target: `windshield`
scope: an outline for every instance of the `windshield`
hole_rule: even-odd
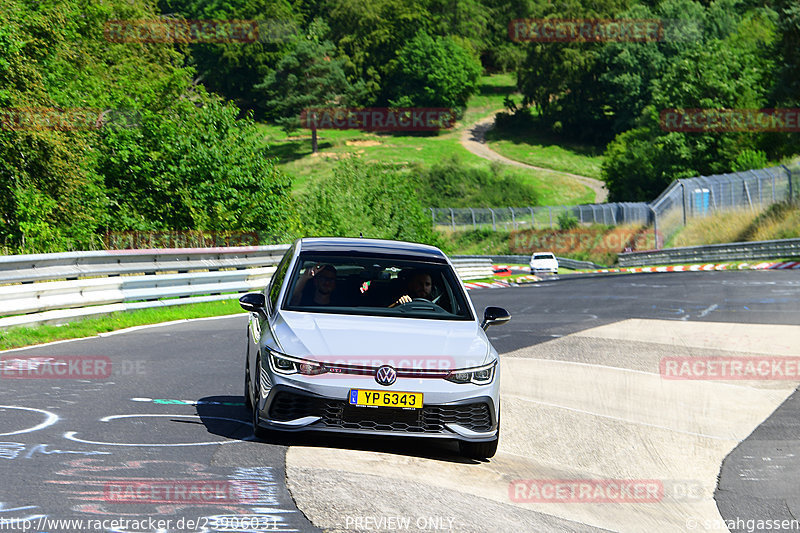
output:
[[[340,257],[325,255],[301,254],[293,271],[282,309],[294,311],[451,320],[474,320],[462,286],[449,265],[390,258]]]
[[[536,254],[538,255],[534,255],[533,260],[548,259],[554,259],[554,256],[551,254]]]

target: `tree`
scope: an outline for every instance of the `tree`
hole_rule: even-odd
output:
[[[771,62],[765,56],[767,48],[761,40],[770,38],[770,32],[756,32],[759,27],[767,22],[744,18],[735,32],[724,39],[713,39],[688,46],[671,60],[661,77],[653,82],[652,104],[646,107],[633,129],[619,135],[608,145],[603,170],[611,201],[651,200],[674,179],[729,172],[741,152],[757,145],[758,133],[714,131],[705,132],[665,131],[659,121],[660,111],[670,109],[758,109],[764,105],[766,96],[766,77],[772,69]]]
[[[292,36],[300,32],[300,18],[294,11],[292,5],[285,0],[160,0],[159,5],[162,13],[181,16],[188,20],[231,20],[254,21],[257,29],[254,42],[238,41],[215,43],[193,43],[189,45],[189,60],[197,69],[198,78],[210,90],[218,93],[235,102],[241,108],[254,111],[259,117],[264,111],[260,92],[253,87],[259,83],[272,71],[286,52]]]
[[[335,57],[335,46],[329,41],[323,39],[328,27],[322,22],[317,20],[312,25],[308,34],[294,39],[291,50],[280,61],[276,67],[256,88],[263,91],[268,116],[273,119],[288,133],[301,127],[300,116],[305,109],[317,107],[344,107],[350,102],[357,101],[363,92],[363,83],[350,84],[344,73],[344,59]],[[317,129],[312,124],[312,152],[317,153]]]
[[[212,231],[257,231],[275,234],[297,225],[290,193],[291,181],[275,167],[256,127],[249,119],[237,120],[238,109],[231,104],[223,104],[214,96],[200,94],[197,101],[177,100],[168,113],[143,112],[141,128],[109,131],[105,140],[107,148],[100,157],[100,170],[105,176],[112,205],[110,214],[122,229],[150,230],[155,229],[194,229]]]
[[[420,31],[427,31],[432,21],[424,0],[329,0],[325,3],[324,16],[331,29],[329,38],[334,42],[340,55],[345,61],[345,69],[350,79],[358,79],[364,82],[363,102],[386,104],[380,98],[388,86],[387,78],[390,61],[396,57],[398,51]]]
[[[390,82],[386,88],[387,99],[391,105],[399,107],[442,107],[463,108],[474,91],[482,70],[480,62],[451,37],[432,37],[424,32],[420,32],[398,52],[398,56],[390,66]]]

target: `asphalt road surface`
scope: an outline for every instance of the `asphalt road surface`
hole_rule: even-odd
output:
[[[38,532],[71,531],[318,531],[316,524],[331,530],[390,530],[399,523],[369,522],[364,515],[353,517],[348,505],[362,497],[357,489],[375,477],[365,477],[355,456],[347,473],[331,462],[348,453],[374,454],[402,461],[407,472],[423,464],[447,469],[450,479],[461,469],[483,470],[459,459],[452,444],[305,436],[277,443],[254,442],[242,396],[246,316],[171,324],[3,353],[0,386],[0,523],[5,529]],[[636,318],[635,324],[667,324],[671,322],[800,325],[800,278],[791,271],[646,274],[558,280],[516,288],[472,290],[471,297],[479,313],[489,304],[507,308],[514,317],[509,324],[488,330],[495,347],[513,363],[522,363],[520,351],[532,350],[541,361],[550,358],[560,338],[579,339],[582,332],[593,331],[592,346],[616,345],[613,355],[593,354],[590,349],[559,349],[558,360],[634,368],[640,361],[627,359],[618,337],[600,340],[607,327]],[[793,395],[725,459],[715,497],[723,519],[792,519],[798,512],[797,472],[800,468],[799,423],[800,398]],[[425,497],[430,505],[465,506],[459,513],[477,512],[479,507],[505,514],[508,520],[496,528],[484,521],[456,527],[442,507],[422,529],[505,530],[517,523],[543,530],[641,530],[608,516],[594,519],[592,506],[575,513],[488,502],[476,488],[470,497],[453,491]],[[49,357],[65,361],[67,374],[26,378],[15,375],[14,358],[46,365]],[[384,477],[381,484],[417,503],[428,488]],[[287,449],[298,458],[287,482]],[[510,453],[496,461],[501,465],[517,455]],[[745,521],[731,531],[747,531]],[[768,343],[757,353],[771,353]],[[56,520],[80,520],[84,522],[60,523]],[[719,473],[721,464],[708,465]]]

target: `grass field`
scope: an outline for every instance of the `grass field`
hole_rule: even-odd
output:
[[[748,210],[740,210],[725,212],[705,217],[700,217],[689,219],[686,226],[677,232],[667,244],[675,247],[750,241],[757,241],[794,238],[800,237],[800,206],[784,203],[775,205],[760,213]]]
[[[557,170],[601,180],[601,167],[603,160],[602,149],[590,146],[583,146],[564,142],[547,135],[533,132],[519,133],[493,130],[487,131],[487,140],[492,149],[508,158],[535,166]]]
[[[98,334],[137,326],[186,319],[227,315],[244,312],[236,299],[159,308],[145,309],[127,312],[115,313],[105,316],[89,318],[62,325],[45,325],[29,327],[17,327],[6,330],[0,330],[0,350],[8,349],[62,340],[94,336]]]
[[[293,192],[300,195],[317,179],[324,179],[331,174],[337,161],[348,158],[359,158],[367,162],[378,162],[395,164],[399,168],[407,168],[414,163],[428,167],[445,158],[455,155],[467,166],[488,168],[490,162],[471,153],[460,144],[460,133],[469,125],[482,118],[502,109],[505,96],[514,92],[514,77],[505,73],[481,78],[478,92],[470,99],[463,119],[457,123],[453,129],[436,134],[422,133],[387,133],[363,132],[356,130],[318,130],[319,153],[311,153],[311,138],[309,130],[299,130],[290,136],[277,126],[265,124],[260,125],[271,153],[279,159],[279,167],[293,177]],[[512,172],[523,182],[533,185],[539,193],[540,205],[571,205],[593,201],[594,195],[591,189],[569,178],[539,171],[514,168]]]

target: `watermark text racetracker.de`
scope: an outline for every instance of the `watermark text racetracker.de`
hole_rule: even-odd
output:
[[[292,21],[272,19],[260,20],[185,20],[161,18],[157,19],[123,20],[111,20],[104,24],[104,35],[107,41],[119,43],[234,43],[280,42],[290,38],[297,34],[297,27]]]
[[[141,117],[137,110],[129,109],[105,109],[73,107],[69,108],[41,107],[17,107],[15,108],[0,108],[0,130],[11,131],[73,131],[96,130],[107,127],[132,128],[139,127],[141,123]]]
[[[233,232],[185,231],[177,230],[175,231],[130,231],[108,232],[103,236],[103,244],[107,250],[144,249],[206,248],[235,247],[257,247],[261,241],[261,235],[257,232]]]
[[[103,501],[110,503],[125,503],[134,504],[149,503],[162,504],[166,503],[203,504],[232,504],[251,503],[257,501],[259,486],[255,483],[239,480],[235,481],[225,480],[174,480],[152,479],[110,481],[105,483]]]
[[[511,20],[508,27],[508,33],[510,40],[517,42],[571,42],[575,41],[592,42],[651,42],[664,40],[664,29],[661,21],[657,19],[589,19],[585,18],[563,19],[519,19]]]
[[[456,114],[454,110],[449,108],[310,108],[302,111],[300,118],[301,127],[311,129],[356,129],[366,131],[435,131],[452,128],[456,119]]]
[[[31,533],[47,531],[52,532],[61,531],[65,532],[98,533],[104,533],[110,531],[165,531],[169,530],[186,531],[208,531],[208,527],[213,527],[213,520],[207,517],[165,519],[157,516],[150,516],[137,518],[123,517],[95,519],[52,518],[42,515],[25,518],[0,518],[0,531]],[[270,531],[266,527],[259,531]]]
[[[694,132],[800,132],[800,108],[730,109],[707,109],[695,108],[677,109],[672,108],[661,110],[659,118],[660,126],[663,131]]]
[[[107,356],[85,355],[33,356],[5,355],[0,357],[0,379],[65,379],[104,380],[113,376],[130,375],[146,375],[146,362],[142,360],[122,360],[114,362]]]
[[[663,357],[660,361],[660,374],[663,379],[678,380],[795,380],[800,381],[800,357],[733,357],[721,356],[703,357],[679,356],[673,357]]]
[[[712,500],[715,486],[703,483],[697,480],[683,479],[529,479],[512,481],[509,487],[509,499],[516,503],[658,503],[670,501],[693,502]]]
[[[509,498],[515,503],[651,503],[660,502],[664,496],[664,485],[660,480],[652,479],[530,479],[512,481],[509,486]]]

